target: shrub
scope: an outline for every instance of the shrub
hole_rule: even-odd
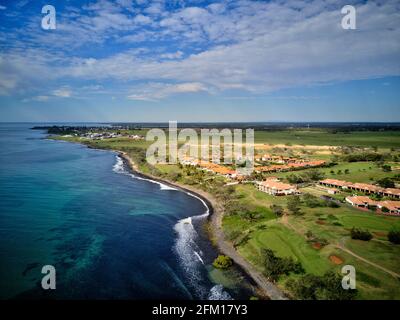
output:
[[[383,172],[391,172],[392,170],[391,166],[389,165],[383,165],[382,168]]]
[[[391,230],[390,232],[389,230],[388,236],[388,240],[391,242],[395,244],[400,244],[400,230]]]
[[[327,206],[331,208],[339,208],[340,206],[339,204],[334,201],[327,201]]]
[[[351,238],[354,239],[365,241],[367,241],[371,240],[373,236],[372,235],[368,230],[363,230],[353,227],[351,230]]]
[[[385,188],[394,188],[395,186],[395,184],[393,180],[387,177],[382,179],[381,179],[376,182],[382,187]]]
[[[290,198],[289,199],[287,203],[287,208],[293,215],[297,215],[300,214],[300,203],[301,205],[300,197],[298,196],[294,196]]]
[[[274,214],[278,217],[282,216],[284,211],[283,207],[274,204],[270,206],[270,208]]]
[[[327,272],[322,276],[318,276],[310,274],[305,275],[296,280],[291,279],[286,284],[290,291],[294,294],[295,298],[305,300],[351,300],[355,298],[357,294],[357,289],[344,290],[341,284],[342,276],[333,272]]]
[[[233,263],[231,258],[227,256],[223,255],[220,255],[214,260],[213,265],[214,267],[220,269],[226,269],[232,266]]]
[[[296,273],[304,273],[304,270],[300,262],[296,262],[291,258],[283,258],[276,256],[274,252],[270,249],[262,249],[263,264],[265,269],[265,275],[273,280],[278,280],[279,276],[284,274],[287,275],[291,272]]]

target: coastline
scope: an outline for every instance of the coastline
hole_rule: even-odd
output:
[[[209,214],[208,218],[210,222],[211,237],[210,241],[214,243],[219,251],[223,254],[229,256],[244,273],[262,293],[265,296],[272,300],[286,300],[288,299],[284,293],[273,283],[265,279],[265,277],[241,256],[236,251],[231,243],[225,240],[222,228],[223,208],[213,196],[201,190],[164,179],[147,174],[142,173],[134,162],[127,153],[118,150],[114,150],[129,166],[132,171],[139,176],[153,180],[192,194],[204,201],[209,210]]]
[[[224,234],[222,228],[222,221],[224,209],[212,195],[201,190],[185,185],[180,184],[176,182],[172,182],[164,178],[162,179],[146,173],[141,172],[137,165],[129,156],[126,152],[120,150],[95,148],[95,147],[79,142],[71,142],[80,144],[92,149],[101,150],[105,150],[117,153],[128,165],[131,170],[140,177],[155,181],[191,194],[199,198],[205,203],[208,208],[209,212],[208,218],[210,227],[211,235],[209,239],[212,245],[215,245],[219,252],[229,257],[234,261],[236,265],[252,283],[251,285],[260,292],[260,295],[267,299],[274,300],[287,300],[289,299],[282,290],[278,288],[275,284],[265,279],[264,275],[237,253],[232,244],[224,238]]]

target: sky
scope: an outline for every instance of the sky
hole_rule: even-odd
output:
[[[391,122],[400,121],[400,1],[300,0],[287,1],[235,0],[130,0],[54,1],[0,0],[0,121],[54,122],[91,121],[157,122],[172,120],[189,122],[206,121],[354,121]],[[49,4],[56,8],[56,30],[42,30],[42,7]],[[341,8],[349,4],[356,8],[356,29],[343,29]]]

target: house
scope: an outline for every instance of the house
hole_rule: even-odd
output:
[[[350,185],[347,187],[351,190],[363,192],[367,194],[377,194],[384,190],[382,188],[374,185],[362,183],[355,183]]]
[[[349,186],[353,184],[352,183],[346,181],[334,179],[326,179],[319,181],[319,184],[327,187],[340,188],[344,189],[348,189]]]
[[[384,213],[396,215],[400,215],[400,201],[382,201],[377,204],[377,207],[382,210],[384,208],[385,208],[389,211],[386,212],[382,212]]]
[[[269,179],[258,183],[258,189],[263,192],[276,196],[284,195],[297,194],[299,193],[296,187],[292,185],[280,182],[272,179]]]
[[[378,203],[375,201],[366,196],[353,196],[349,197],[346,197],[345,201],[349,203],[353,206],[360,208],[368,208],[371,206],[377,206]]]
[[[326,190],[328,194],[334,195],[338,193],[338,190],[336,189],[331,189],[330,188],[326,189]]]
[[[383,189],[380,193],[382,196],[386,196],[400,199],[400,189],[392,188],[385,188],[387,189]]]

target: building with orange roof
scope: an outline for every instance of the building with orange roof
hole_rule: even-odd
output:
[[[384,189],[380,192],[382,196],[386,196],[400,199],[400,189],[394,188],[388,188]]]
[[[384,208],[385,208],[389,211],[387,213],[389,214],[396,215],[400,215],[400,201],[382,201],[377,204],[377,207],[382,210]],[[384,213],[386,214],[386,212],[382,212]]]
[[[370,184],[362,183],[355,183],[348,186],[349,189],[352,190],[363,192],[367,194],[377,193],[375,194],[377,194],[384,190],[383,189],[383,188]]]
[[[352,184],[351,182],[343,181],[344,180],[330,179],[325,179],[320,181],[319,180],[319,184],[327,187],[332,187],[346,189]]]
[[[284,183],[272,179],[268,179],[266,180],[258,183],[258,189],[263,192],[276,196],[295,194],[299,193],[296,187],[292,185]]]
[[[378,204],[379,203],[375,201],[366,196],[352,196],[350,197],[346,197],[346,202],[350,203],[351,205],[356,207],[367,208],[371,206],[377,206]]]

